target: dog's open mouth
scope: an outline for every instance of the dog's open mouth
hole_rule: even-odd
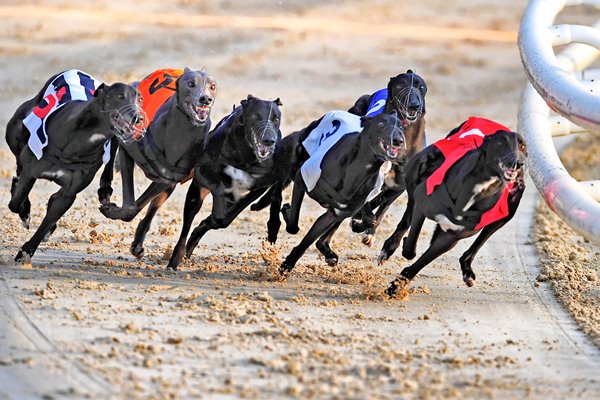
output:
[[[420,110],[416,110],[410,111],[410,110],[406,112],[406,117],[405,119],[408,124],[410,124],[414,123],[420,118],[421,112]]]
[[[256,153],[257,157],[260,161],[264,161],[271,157],[271,156],[274,152],[275,148],[275,146],[267,146],[260,144],[258,144],[256,149]]]
[[[186,102],[186,110],[189,117],[193,125],[197,126],[202,125],[208,120],[210,113],[211,107],[205,104],[201,104],[195,105],[190,102]]]
[[[402,147],[398,146],[394,146],[389,144],[383,143],[380,144],[380,145],[383,151],[383,153],[387,159],[392,160],[396,159],[400,153],[402,149]]]
[[[520,168],[516,167],[510,167],[501,162],[500,164],[500,168],[503,174],[504,179],[508,182],[515,182],[517,179],[519,175]]]
[[[140,139],[145,135],[147,124],[147,116],[141,108],[133,105],[130,105],[114,111],[112,122],[112,126],[120,140],[125,144],[129,144]]]

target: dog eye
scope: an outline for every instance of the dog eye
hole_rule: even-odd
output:
[[[125,98],[124,94],[120,94],[116,97],[121,100]]]
[[[195,82],[191,81],[188,81],[187,86],[191,88],[194,88],[196,86]]]
[[[380,128],[383,128],[384,127],[384,123],[382,122],[380,122],[376,125]]]
[[[277,122],[276,123],[280,121],[280,118],[276,116],[273,118],[273,122]]]
[[[215,84],[211,84],[209,88],[212,92],[213,91],[216,90],[216,86]]]

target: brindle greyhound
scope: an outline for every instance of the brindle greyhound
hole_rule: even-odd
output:
[[[200,153],[194,172],[194,177],[187,193],[184,209],[184,220],[181,234],[168,265],[168,269],[176,269],[185,255],[189,258],[202,237],[210,230],[227,228],[240,212],[259,197],[270,186],[278,179],[279,166],[274,163],[273,156],[281,141],[280,123],[281,113],[279,109],[280,100],[263,100],[249,95],[231,114],[219,122],[213,131],[208,135],[204,151]],[[186,240],[194,218],[201,208],[204,199],[209,192],[213,196],[213,206],[211,214],[194,229],[186,245]]]
[[[175,70],[157,71],[141,82],[139,88],[149,86],[149,90],[141,90],[145,98],[152,98],[154,93],[163,94],[163,103],[157,110],[144,138],[133,144],[121,144],[120,161],[123,190],[123,206],[119,207],[113,203],[101,205],[100,211],[108,218],[130,221],[150,202],[146,216],[139,222],[130,250],[133,255],[139,258],[144,254],[143,243],[153,218],[161,205],[169,198],[178,183],[189,179],[198,155],[204,145],[205,137],[211,127],[210,111],[215,99],[217,89],[215,80],[205,72],[195,71],[186,68],[182,73]],[[134,161],[152,182],[142,195],[136,201],[134,195],[133,169]],[[152,110],[147,111],[152,116]]]
[[[381,112],[388,114],[395,111],[406,126],[405,132],[408,158],[424,148],[425,140],[425,96],[427,92],[427,85],[421,77],[409,69],[405,72],[389,79],[387,90],[381,90],[371,95],[362,95],[348,111],[354,114],[371,116]],[[402,164],[395,164],[391,171],[387,174],[384,189],[378,196],[366,204],[361,210],[351,221],[351,226],[354,232],[364,232],[362,242],[372,247],[376,230],[389,207],[405,190],[403,179],[404,173]],[[377,208],[375,215],[372,211]]]
[[[329,150],[321,153],[323,158],[308,162],[320,165],[320,176],[311,179],[308,171],[301,168],[295,176],[291,207],[283,211],[288,232],[297,233],[300,208],[305,192],[327,210],[315,222],[298,246],[294,247],[280,267],[279,271],[282,277],[286,277],[311,244],[317,240],[317,249],[324,255],[328,265],[336,265],[339,256],[329,247],[330,240],[344,219],[353,216],[365,203],[376,186],[381,167],[385,161],[397,162],[405,157],[404,128],[395,113],[390,114],[380,114],[373,117],[360,117],[360,125],[363,131],[342,132],[335,143],[325,144]],[[319,146],[333,135],[331,130],[320,137]],[[340,126],[338,122],[334,119],[332,125]],[[312,154],[319,154],[318,150]]]
[[[437,222],[429,247],[416,262],[402,270],[400,277],[393,281],[386,292],[393,297],[401,287],[405,286],[429,263],[455,246],[458,241],[481,232],[472,245],[459,259],[464,281],[467,286],[473,286],[475,278],[471,265],[476,253],[490,236],[508,222],[515,214],[524,190],[524,164],[526,156],[526,146],[520,135],[492,122],[487,131],[472,117],[447,136],[464,139],[468,144],[442,152],[443,147],[436,145],[444,140],[433,144],[411,158],[407,166],[406,182],[408,197],[408,204],[403,217],[395,231],[385,242],[378,260],[380,266],[395,252],[406,231],[411,228],[403,246],[403,257],[413,259],[416,254],[416,243],[425,217]]]
[[[117,148],[115,137],[127,142],[144,130],[140,123],[143,119],[143,112],[139,106],[141,97],[137,89],[131,85],[116,83],[110,86],[100,84],[96,89],[89,83],[95,80],[81,71],[71,70],[52,76],[36,96],[21,105],[7,124],[6,140],[16,159],[17,169],[12,183],[9,209],[14,213],[18,213],[25,227],[29,229],[30,207],[29,194],[37,179],[47,179],[58,184],[61,188],[49,198],[46,214],[42,222],[30,240],[23,244],[15,257],[15,261],[23,261],[27,256],[32,257],[41,242],[52,234],[57,222],[72,205],[77,195],[90,184],[102,163],[107,141],[110,140],[112,156]],[[31,134],[23,119],[32,115],[47,117],[44,122],[47,135],[47,144],[39,160],[28,144]],[[109,202],[111,193],[112,167],[109,162],[102,175],[98,193],[101,204]],[[73,87],[65,83],[65,74],[72,74],[86,86]],[[85,92],[90,100],[74,100],[76,91]],[[46,114],[52,105],[60,105]]]

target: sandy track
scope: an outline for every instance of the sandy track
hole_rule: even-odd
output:
[[[407,301],[389,301],[380,293],[406,263],[397,256],[381,268],[374,265],[378,250],[360,247],[346,225],[332,242],[342,258],[339,269],[330,270],[311,249],[285,284],[269,280],[277,259],[301,239],[283,233],[277,247],[260,248],[265,235],[266,212],[244,214],[226,231],[209,233],[181,272],[165,272],[163,255],[178,235],[183,189],[179,189],[158,216],[148,238],[145,260],[137,261],[127,253],[135,225],[105,221],[96,209],[93,183],[78,200],[49,242],[42,244],[30,269],[10,265],[10,259],[28,235],[5,209],[5,224],[0,225],[1,291],[0,397],[19,398],[27,397],[252,398],[577,398],[600,398],[599,354],[554,300],[547,282],[536,284],[537,269],[532,240],[533,185],[516,219],[490,240],[475,261],[476,287],[468,289],[462,283],[457,258],[469,243],[463,243],[419,274]],[[249,92],[262,97],[282,97],[286,133],[303,126],[330,108],[347,108],[358,95],[380,88],[392,74],[414,67],[428,82],[428,137],[437,138],[471,114],[485,115],[515,127],[518,97],[524,80],[514,42],[428,39],[391,34],[340,35],[327,28],[277,31],[225,26],[173,26],[118,25],[103,16],[115,11],[119,16],[134,10],[135,2],[101,1],[95,6],[68,12],[95,14],[58,27],[35,15],[44,7],[0,8],[6,42],[1,43],[0,122],[4,125],[17,105],[31,94],[53,72],[73,65],[106,80],[137,80],[153,68],[165,66],[205,66],[220,82],[215,121]],[[440,28],[465,27],[479,31],[515,32],[523,4],[516,1],[501,5],[486,1],[429,2],[416,9],[395,2],[310,2],[269,8],[264,2],[246,2],[248,16],[278,15],[284,20],[314,24],[334,12],[351,28],[382,23],[387,27],[435,26]],[[215,15],[233,13],[226,1],[197,5],[181,1],[175,9],[150,1],[142,16],[160,12]],[[0,204],[7,204],[14,161],[2,151]],[[54,186],[41,182],[33,191],[33,227],[39,223],[44,202]],[[381,238],[390,233],[404,207],[399,201],[381,229]],[[320,211],[309,200],[303,210],[302,234]],[[30,12],[27,20],[13,17],[15,8]],[[430,223],[418,248],[423,250],[432,231]],[[208,204],[196,221],[207,214]]]

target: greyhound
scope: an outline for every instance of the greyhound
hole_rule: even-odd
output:
[[[425,217],[434,220],[437,224],[429,247],[416,262],[402,270],[400,277],[393,281],[386,292],[393,297],[399,289],[405,286],[429,263],[455,246],[458,241],[481,232],[473,244],[459,259],[464,281],[467,286],[473,286],[475,278],[471,265],[475,255],[488,238],[510,220],[515,214],[524,190],[524,168],[526,156],[526,146],[520,135],[495,122],[480,117],[471,117],[446,137],[413,156],[408,162],[406,180],[408,203],[405,213],[393,234],[385,241],[378,259],[378,265],[382,264],[394,253],[406,231],[411,228],[403,246],[403,256],[410,260],[416,256],[416,243]]]
[[[424,80],[409,68],[406,72],[390,78],[386,89],[382,89],[370,95],[362,95],[348,111],[357,115],[372,116],[382,112],[389,114],[395,110],[405,125],[405,133],[408,158],[424,148],[426,143],[425,130],[425,116],[426,112],[425,101],[427,86]],[[403,181],[404,173],[402,164],[395,164],[386,177],[384,190],[375,198],[366,204],[361,210],[351,221],[352,230],[357,233],[363,232],[362,242],[369,246],[373,246],[376,230],[389,207],[406,189]],[[376,214],[372,211],[377,208]]]
[[[129,252],[140,259],[144,253],[143,243],[153,218],[161,205],[169,198],[178,183],[190,179],[196,159],[204,144],[205,137],[211,127],[210,112],[215,100],[217,89],[216,81],[207,72],[193,71],[186,67],[183,71],[170,69],[154,71],[138,84],[144,98],[144,108],[149,117],[150,121],[145,137],[135,143],[121,145],[119,150],[123,192],[123,204],[119,208],[115,203],[101,204],[100,211],[108,218],[130,221],[150,202],[146,215],[139,223]],[[136,201],[134,195],[133,168],[135,162],[152,182]]]
[[[333,111],[322,117],[319,127],[325,123],[327,129],[315,129],[316,135],[309,135],[303,144],[310,156],[295,175],[291,206],[286,206],[282,209],[288,232],[297,233],[300,209],[304,194],[307,193],[327,211],[318,218],[298,246],[293,249],[280,266],[279,271],[283,278],[287,277],[297,262],[313,242],[317,241],[316,247],[324,256],[330,266],[338,263],[338,255],[329,247],[330,240],[344,219],[353,216],[383,184],[383,175],[380,170],[384,162],[401,162],[405,155],[404,127],[395,114],[380,114],[373,117],[358,117],[347,112]],[[311,140],[317,145],[312,147]]]
[[[41,242],[52,234],[56,227],[56,223],[72,205],[77,195],[90,184],[104,160],[107,164],[102,175],[98,195],[101,203],[108,203],[111,195],[112,166],[110,162],[117,148],[116,137],[121,142],[129,142],[143,134],[143,112],[140,107],[141,95],[135,87],[122,83],[116,83],[110,86],[100,83],[88,74],[77,70],[69,70],[51,77],[36,96],[22,104],[8,122],[6,130],[6,140],[16,159],[17,169],[11,188],[10,211],[19,215],[25,227],[29,229],[30,209],[31,205],[28,196],[37,179],[47,179],[58,184],[61,188],[49,198],[45,217],[31,239],[22,245],[14,260],[20,262],[33,255]]]
[[[279,108],[281,104],[280,100],[263,100],[249,94],[230,114],[218,123],[214,130],[210,132],[207,138],[204,151],[198,157],[193,179],[186,196],[182,231],[167,267],[175,271],[185,255],[189,258],[202,237],[210,230],[227,228],[240,212],[261,195],[279,178],[279,167],[274,162],[274,155],[281,141],[280,123],[281,115]],[[213,206],[211,214],[194,229],[186,244],[186,240],[194,218],[201,208],[204,199],[210,192],[213,198]]]

